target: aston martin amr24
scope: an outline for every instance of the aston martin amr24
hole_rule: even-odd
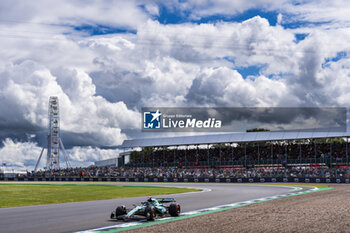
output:
[[[144,217],[149,221],[153,221],[157,216],[161,217],[170,216],[175,217],[180,215],[181,209],[179,204],[177,204],[175,198],[154,198],[150,197],[146,202],[141,202],[141,205],[136,206],[135,204],[133,209],[128,209],[123,205],[116,208],[110,215],[111,219],[123,220],[126,221],[131,219],[135,219],[137,217]]]

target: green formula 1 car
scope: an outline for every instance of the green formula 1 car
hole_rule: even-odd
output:
[[[142,202],[140,206],[136,206],[132,209],[126,209],[126,207],[122,205],[117,207],[116,210],[111,213],[111,219],[125,220],[133,219],[137,216],[145,217],[148,221],[152,221],[158,216],[164,217],[169,215],[172,216],[179,216],[181,211],[179,203],[178,205],[174,198],[157,198],[157,199],[150,197],[146,202]]]

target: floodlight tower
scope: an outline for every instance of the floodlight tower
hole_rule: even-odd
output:
[[[50,171],[55,170],[60,170],[60,147],[64,155],[64,159],[68,168],[71,167],[63,144],[60,135],[59,104],[57,96],[50,96],[49,100],[48,117],[49,121],[48,126],[48,136],[47,138],[48,142],[47,149],[47,153],[46,170]],[[40,161],[44,150],[44,147],[41,152],[38,160],[35,167],[34,171],[36,171],[38,167]]]

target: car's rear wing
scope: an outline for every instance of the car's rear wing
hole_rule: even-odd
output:
[[[175,202],[177,201],[173,198],[159,198],[155,199],[160,203],[164,203]]]

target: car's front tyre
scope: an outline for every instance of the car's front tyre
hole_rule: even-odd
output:
[[[169,214],[174,217],[177,216],[179,216],[181,211],[180,205],[178,204],[171,204],[169,207]]]
[[[126,209],[124,205],[120,206],[117,207],[115,212],[116,216],[118,216],[126,214]]]

